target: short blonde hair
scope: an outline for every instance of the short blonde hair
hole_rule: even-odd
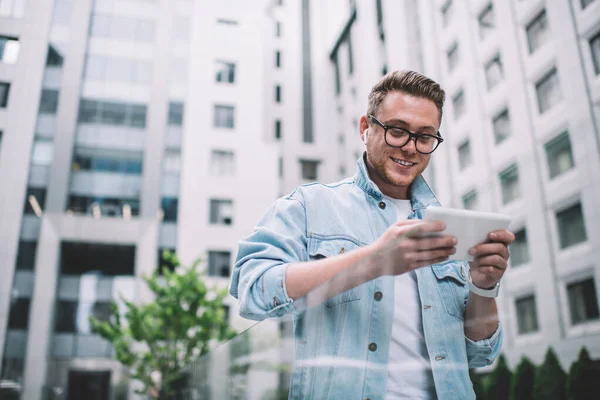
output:
[[[438,83],[427,77],[417,72],[409,70],[401,70],[388,73],[373,87],[368,97],[368,106],[367,115],[371,115],[376,116],[381,104],[389,92],[394,91],[400,91],[416,97],[420,97],[428,99],[434,102],[439,112],[439,119],[441,124],[443,106],[445,101],[445,92]]]

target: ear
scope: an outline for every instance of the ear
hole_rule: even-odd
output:
[[[365,129],[363,133],[363,135],[362,140],[365,145],[367,145],[368,141],[369,129]]]

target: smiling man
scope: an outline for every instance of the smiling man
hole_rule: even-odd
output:
[[[472,263],[447,261],[455,251],[456,239],[450,236],[426,237],[428,233],[444,231],[444,223],[421,221],[425,208],[440,205],[422,175],[433,153],[443,141],[439,131],[445,94],[436,82],[414,71],[397,71],[387,75],[374,86],[369,96],[367,113],[360,119],[360,134],[367,150],[357,162],[357,171],[353,177],[333,184],[314,183],[297,188],[289,195],[276,201],[259,222],[254,233],[239,242],[239,249],[229,292],[240,301],[240,315],[256,320],[293,314],[296,360],[290,390],[291,399],[474,399],[468,368],[491,365],[500,350],[503,335],[494,298],[509,257],[508,246],[515,238],[509,231],[490,232],[489,241],[470,250],[476,257]],[[470,268],[471,283],[466,279]]]

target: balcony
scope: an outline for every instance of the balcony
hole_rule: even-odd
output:
[[[96,197],[121,198],[138,198],[140,193],[142,180],[140,175],[105,172],[87,171],[73,171],[72,176],[70,193],[74,195]]]
[[[81,147],[85,147],[123,150],[144,151],[145,134],[145,130],[128,127],[91,124],[80,124],[78,128],[76,144]]]

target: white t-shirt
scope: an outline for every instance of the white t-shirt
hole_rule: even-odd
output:
[[[416,273],[412,271],[395,277],[395,297],[393,323],[389,349],[388,376],[386,395],[386,400],[407,399],[436,399],[434,382],[423,330],[421,304],[418,290]],[[410,200],[401,200],[383,196],[396,206],[398,220],[406,219],[411,210]]]

